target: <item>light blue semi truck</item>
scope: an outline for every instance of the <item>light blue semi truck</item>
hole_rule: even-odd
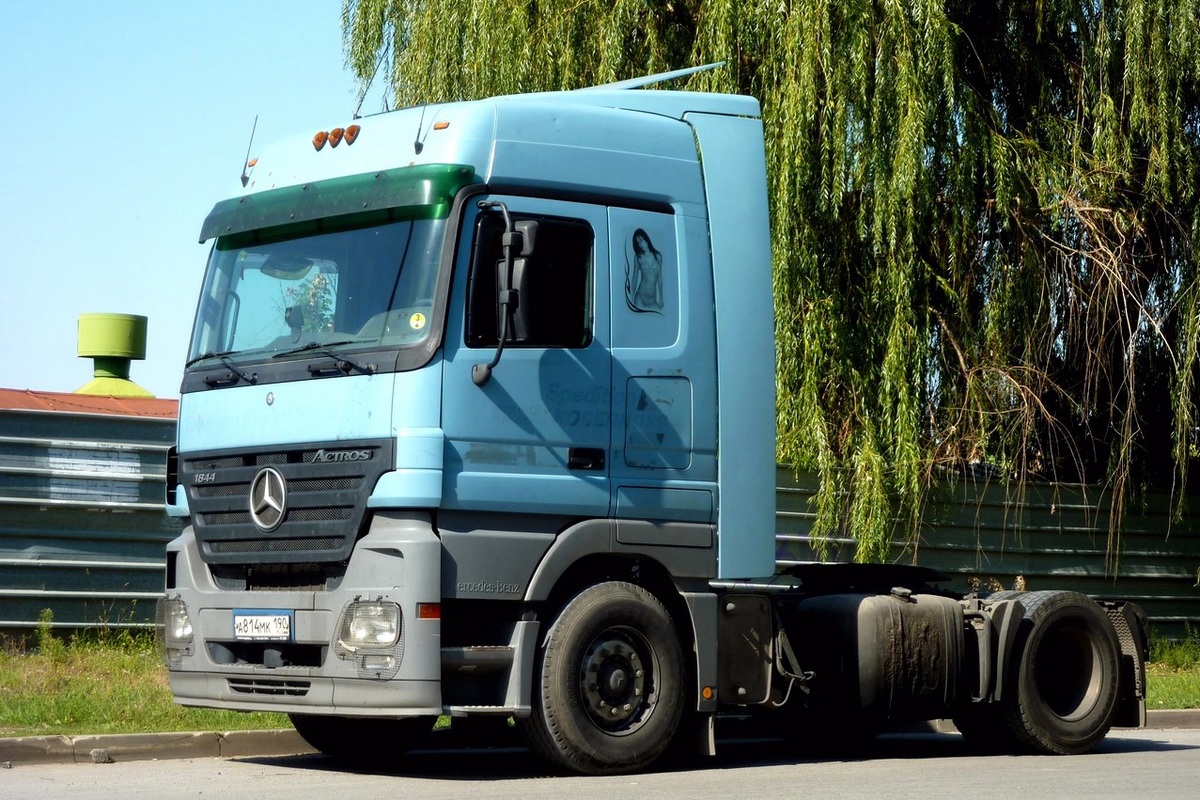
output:
[[[763,131],[758,101],[747,97],[646,89],[652,78],[607,87],[422,106],[371,117],[267,148],[245,171],[243,194],[215,204],[200,233],[211,246],[182,387],[177,442],[169,463],[167,510],[187,522],[167,553],[166,592],[159,609],[172,692],[185,705],[286,712],[312,746],[334,755],[387,760],[426,741],[438,716],[513,718],[538,753],[564,768],[595,774],[645,769],[679,739],[711,752],[716,713],[774,713],[784,735],[869,736],[889,720],[953,718],[964,733],[983,742],[1048,752],[1082,753],[1111,729],[1144,722],[1145,615],[1133,604],[1103,604],[1067,591],[962,596],[939,588],[940,575],[915,567],[811,564],[775,573],[775,432],[772,286]]]

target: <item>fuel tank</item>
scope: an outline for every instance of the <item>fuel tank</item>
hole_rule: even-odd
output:
[[[946,715],[956,701],[963,666],[964,636],[963,608],[958,601],[934,594],[914,594],[905,589],[895,589],[889,594],[840,594],[811,597],[800,602],[783,615],[785,630],[803,670],[810,675],[807,704],[831,710],[841,709],[875,719],[931,719]]]

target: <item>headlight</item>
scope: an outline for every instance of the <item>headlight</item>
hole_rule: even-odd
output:
[[[353,661],[360,677],[371,677],[381,679],[391,679],[398,672],[403,653],[403,628],[401,611],[396,603],[382,600],[370,601],[356,599],[343,610],[338,627],[334,650],[339,659]]]
[[[389,647],[395,644],[399,637],[399,607],[393,603],[379,604],[358,603],[353,605],[347,619],[346,629],[340,638],[340,642],[349,649],[357,650],[363,647]]]

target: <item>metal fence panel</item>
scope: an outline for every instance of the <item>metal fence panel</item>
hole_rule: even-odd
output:
[[[0,629],[34,628],[43,609],[53,611],[55,627],[147,627],[153,623],[154,602],[162,592],[166,542],[178,535],[180,524],[164,513],[165,451],[174,440],[175,422],[167,419],[22,410],[0,410]]]
[[[961,478],[934,491],[925,509],[918,542],[894,541],[891,560],[936,568],[949,576],[955,589],[967,591],[973,579],[983,586],[1011,588],[1022,581],[1027,589],[1064,589],[1077,591],[1099,599],[1134,599],[1146,609],[1153,627],[1164,636],[1178,639],[1189,627],[1200,630],[1200,590],[1196,587],[1200,553],[1200,531],[1193,515],[1172,522],[1171,499],[1167,494],[1150,495],[1140,506],[1128,510],[1118,531],[1110,531],[1110,494],[1086,486],[1030,484],[1020,496],[1010,496],[1002,486]],[[777,474],[777,565],[820,560],[810,536],[815,515],[810,504],[818,485],[816,476],[780,467]],[[855,546],[846,536],[829,539],[829,560],[852,560]]]
[[[52,609],[57,627],[144,627],[152,623],[154,602],[162,590],[166,543],[179,533],[180,523],[164,514],[165,451],[175,438],[175,422],[168,419],[0,409],[0,629],[33,628],[42,609]],[[1012,586],[1020,579],[1027,588],[1069,588],[1101,599],[1132,598],[1146,607],[1155,628],[1165,636],[1181,636],[1187,626],[1200,629],[1200,591],[1196,586],[1200,552],[1200,530],[1192,516],[1172,523],[1169,496],[1152,496],[1124,517],[1117,547],[1109,532],[1108,495],[1086,487],[1030,485],[1021,497],[1009,497],[1002,487],[962,479],[935,492],[924,511],[919,542],[894,542],[892,557],[896,563],[916,563],[941,570],[952,578],[954,587],[965,592],[973,578],[983,586]],[[817,477],[780,466],[777,475],[777,566],[819,560],[811,538]],[[829,539],[829,560],[851,560],[854,543],[844,536]]]

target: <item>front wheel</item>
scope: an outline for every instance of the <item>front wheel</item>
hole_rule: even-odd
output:
[[[665,752],[681,721],[684,696],[684,667],[682,650],[672,618],[661,602],[645,589],[625,582],[608,582],[589,587],[575,597],[553,623],[542,649],[531,717],[519,720],[534,750],[547,759],[573,770],[593,774],[628,772],[646,768]]]

